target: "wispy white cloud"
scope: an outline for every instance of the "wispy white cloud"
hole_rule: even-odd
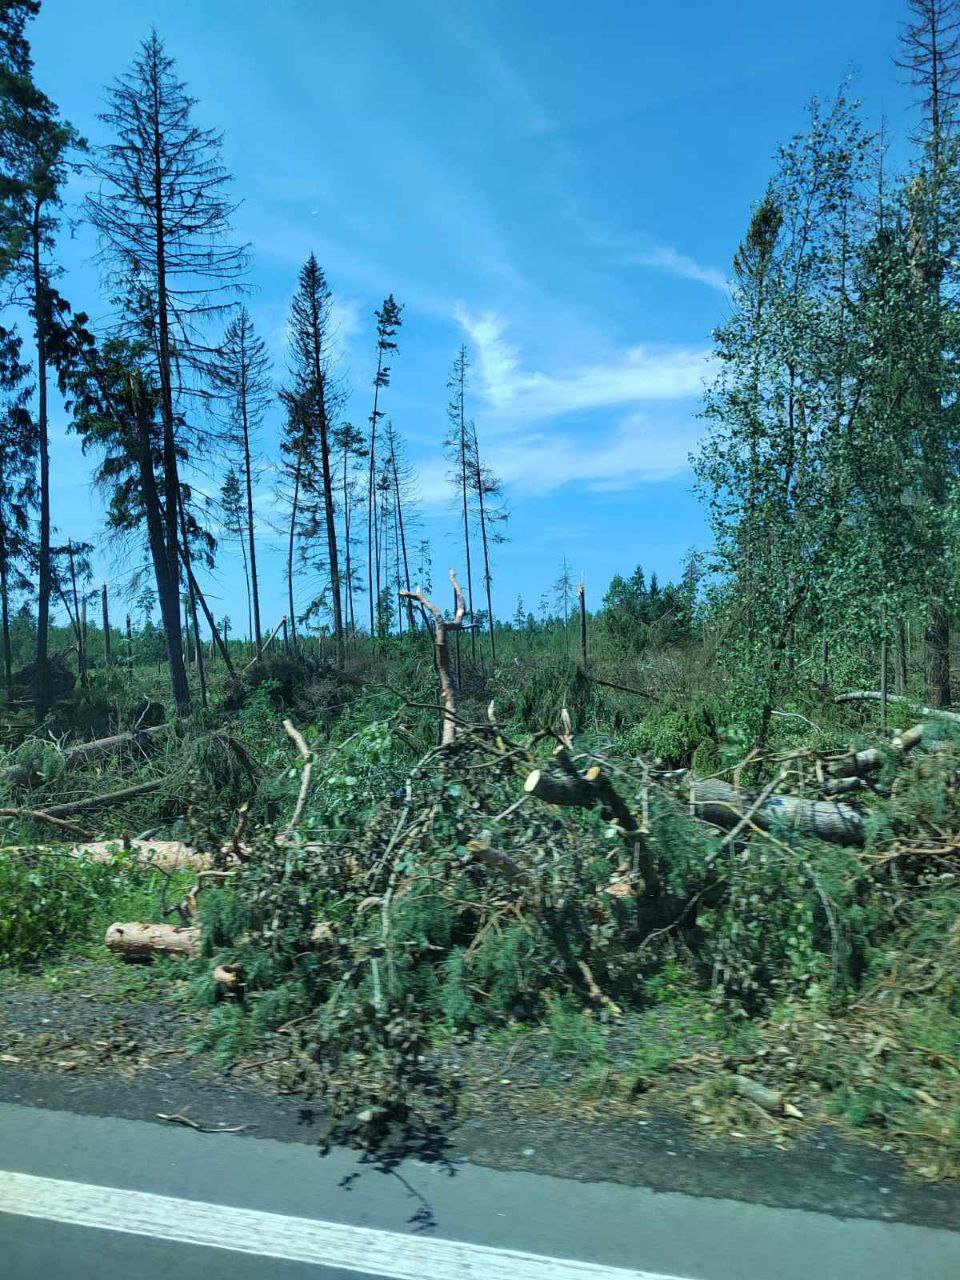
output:
[[[723,273],[715,268],[701,264],[694,259],[670,246],[662,246],[648,252],[628,254],[626,261],[631,264],[659,269],[678,277],[698,282],[725,294],[728,293],[728,283]]]
[[[524,370],[517,346],[507,338],[504,319],[496,312],[472,313],[460,306],[455,317],[469,338],[479,371],[479,389],[496,416],[507,425],[521,419],[544,420],[570,413],[620,406],[637,406],[648,401],[671,401],[699,396],[708,367],[708,352],[701,348],[678,346],[658,348],[636,345],[614,353],[607,361],[584,364],[556,373]]]
[[[580,433],[551,431],[527,432],[508,441],[496,441],[491,451],[492,466],[515,491],[536,494],[548,493],[569,484],[583,485],[594,491],[613,491],[633,488],[639,483],[669,479],[687,471],[689,456],[697,441],[699,431],[694,413],[681,422],[659,423],[645,413],[635,412],[620,420],[606,436],[590,431]]]
[[[659,349],[636,346],[613,352],[607,359],[554,372],[527,369],[518,346],[508,338],[504,318],[494,311],[474,313],[462,306],[455,311],[475,364],[475,381],[486,461],[515,495],[545,495],[572,484],[594,491],[627,490],[641,483],[667,479],[685,473],[700,433],[695,405],[710,367],[706,349],[676,346]],[[427,507],[439,509],[450,502],[451,488],[445,463],[433,458],[420,468],[420,490]],[[606,423],[604,410],[620,410]]]
[[[688,470],[690,452],[695,448],[700,432],[695,413],[674,417],[668,422],[659,422],[652,416],[639,411],[626,415],[605,432],[591,428],[563,430],[554,425],[489,439],[484,451],[486,461],[515,496],[545,496],[572,484],[594,492],[629,490],[642,483],[661,481],[681,476]],[[453,492],[445,465],[434,459],[419,470],[419,491],[426,508],[438,511],[451,503]]]

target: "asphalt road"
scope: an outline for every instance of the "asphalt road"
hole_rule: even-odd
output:
[[[230,1280],[361,1276],[416,1280],[622,1280],[663,1280],[956,1280],[960,1273],[960,1234],[934,1228],[776,1208],[598,1182],[586,1182],[458,1164],[408,1162],[386,1171],[346,1150],[323,1157],[311,1146],[240,1135],[201,1133],[179,1127],[0,1104],[0,1277],[10,1280],[170,1280]]]

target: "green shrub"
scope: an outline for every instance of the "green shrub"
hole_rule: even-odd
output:
[[[109,862],[85,863],[64,853],[50,852],[28,854],[0,852],[0,967],[34,964],[72,944],[100,941],[107,926],[117,919],[160,919],[190,880],[189,873],[174,878],[136,868],[121,851]]]

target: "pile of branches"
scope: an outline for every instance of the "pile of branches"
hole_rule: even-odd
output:
[[[889,772],[920,779],[932,758],[941,772],[932,793],[955,788],[959,761],[940,750],[906,764],[925,737],[922,728],[869,752],[799,753],[774,762],[772,779],[754,790],[741,785],[749,759],[728,778],[694,779],[685,774],[659,774],[641,759],[625,765],[576,749],[569,717],[521,742],[505,734],[491,705],[485,724],[467,723],[458,713],[445,644],[452,624],[421,598],[434,620],[435,657],[440,678],[440,742],[406,771],[400,786],[368,804],[359,797],[349,823],[333,816],[318,755],[289,722],[284,725],[300,757],[300,785],[291,818],[280,832],[268,824],[247,832],[241,821],[183,905],[184,919],[167,941],[141,937],[144,925],[114,925],[111,945],[130,954],[167,950],[206,955],[205,994],[213,1005],[209,1032],[228,1052],[241,1052],[265,1032],[274,1037],[283,1087],[324,1096],[333,1115],[369,1145],[380,1141],[391,1124],[408,1122],[414,1101],[440,1089],[427,1070],[426,1046],[437,1023],[461,1030],[542,1016],[549,1000],[566,993],[608,1019],[643,1001],[644,983],[666,950],[683,948],[707,983],[751,1013],[784,992],[850,991],[862,973],[868,945],[864,905],[875,891],[882,908],[868,922],[874,931],[889,923],[890,866],[912,849],[903,843],[910,801],[898,811]],[[885,798],[875,813],[832,795],[834,783],[856,777]],[[935,796],[923,832],[960,849],[960,811],[938,833]]]

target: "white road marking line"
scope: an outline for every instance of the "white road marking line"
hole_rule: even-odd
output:
[[[0,1170],[0,1212],[255,1255],[368,1273],[396,1280],[674,1280],[686,1278],[548,1257],[534,1254],[202,1202]]]

